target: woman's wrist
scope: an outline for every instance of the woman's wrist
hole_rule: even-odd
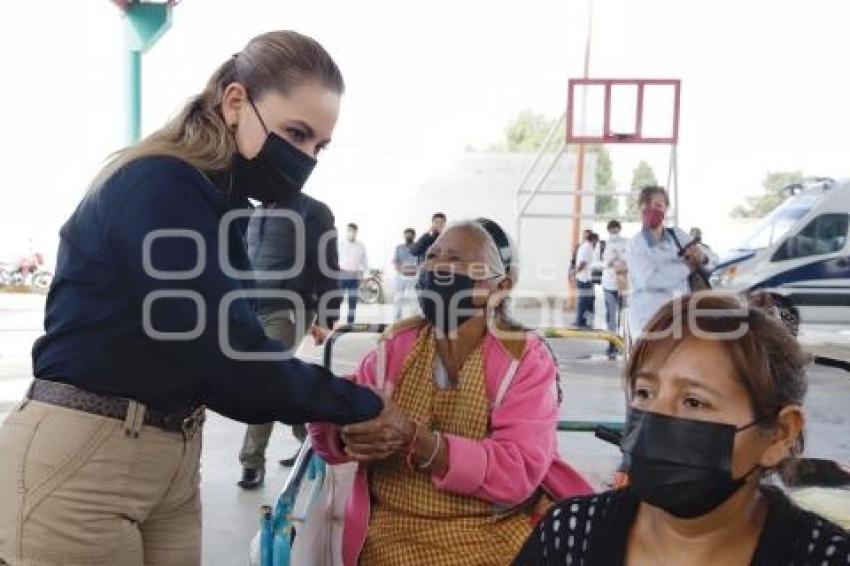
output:
[[[420,425],[419,423],[409,418],[406,418],[403,426],[404,448],[411,448],[416,440]]]
[[[425,461],[421,463],[418,467],[421,470],[427,470],[431,469],[437,458],[441,447],[441,443],[442,437],[439,431],[433,431],[432,433],[434,440],[434,446],[431,452],[427,457]]]
[[[431,430],[424,426],[420,431],[412,447],[411,457],[414,464],[419,465],[425,463],[438,448],[437,443],[436,431]]]

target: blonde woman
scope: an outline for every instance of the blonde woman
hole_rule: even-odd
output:
[[[283,345],[267,338],[230,267],[246,272],[251,270],[240,234],[245,222],[223,222],[231,211],[250,207],[248,197],[267,203],[299,192],[333,133],[344,87],[338,67],[318,42],[293,32],[272,32],[256,37],[217,69],[201,94],[190,100],[178,117],[139,143],[118,153],[101,173],[61,231],[56,274],[46,305],[45,335],[33,346],[34,380],[26,399],[12,412],[0,430],[0,564],[200,565],[199,458],[204,407],[247,423],[323,421],[345,424],[372,418],[382,410],[381,400],[372,392],[335,377],[320,367],[285,358]],[[265,361],[244,361],[263,353]]]

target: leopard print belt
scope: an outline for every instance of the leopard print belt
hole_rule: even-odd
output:
[[[122,397],[101,395],[81,389],[69,384],[40,379],[34,379],[27,396],[28,399],[76,410],[121,420],[126,418],[130,400]],[[205,419],[205,406],[189,407],[184,411],[169,413],[146,407],[142,424],[155,427],[170,432],[181,432],[187,440],[191,438],[200,430]]]

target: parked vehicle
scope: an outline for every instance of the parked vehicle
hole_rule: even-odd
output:
[[[46,290],[52,282],[53,274],[44,268],[44,259],[42,254],[37,252],[33,252],[19,258],[15,262],[0,264],[0,285],[7,286],[18,286],[31,285],[39,289]]]
[[[850,239],[847,234],[850,223],[850,179],[838,181],[821,177],[815,181],[788,186],[792,196],[759,222],[751,235],[719,263],[712,275],[713,287],[748,292],[759,290],[769,293],[791,319],[795,327],[804,322],[850,323]]]

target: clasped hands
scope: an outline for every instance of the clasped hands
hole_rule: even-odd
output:
[[[371,420],[344,426],[340,430],[340,435],[346,454],[353,460],[360,462],[367,462],[385,459],[395,454],[404,452],[414,439],[417,432],[417,425],[385,394],[381,392],[376,392],[383,397],[384,408],[378,416]]]

